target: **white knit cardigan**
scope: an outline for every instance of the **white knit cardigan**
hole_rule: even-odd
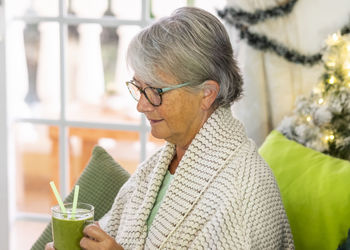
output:
[[[218,108],[207,121],[193,140],[178,166],[176,172],[147,235],[147,227],[146,222],[157,196],[160,186],[175,152],[175,145],[168,143],[140,166],[119,192],[111,209],[100,222],[102,228],[126,249],[258,249],[294,249],[293,241],[287,217],[281,199],[279,190],[271,170],[257,152],[255,144],[246,137],[244,128],[240,122],[233,117],[229,108]]]

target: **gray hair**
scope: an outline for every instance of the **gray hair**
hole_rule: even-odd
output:
[[[155,87],[164,86],[159,77],[160,73],[170,76],[178,81],[178,83],[189,82],[193,83],[188,88],[194,91],[205,88],[205,80],[215,80],[220,86],[220,90],[214,104],[216,106],[223,106],[228,107],[237,99],[241,96],[243,81],[233,55],[232,47],[226,30],[223,24],[213,15],[208,12],[198,8],[190,7],[183,7],[174,11],[170,16],[161,19],[139,32],[137,36],[133,38],[129,46],[127,56],[127,63],[143,81]]]

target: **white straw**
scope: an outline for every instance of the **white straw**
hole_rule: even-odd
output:
[[[62,212],[66,214],[66,210],[63,203],[61,198],[53,181],[52,182],[51,180],[50,185],[53,191],[57,201],[60,207]]]
[[[73,201],[72,212],[72,217],[74,220],[75,216],[77,205],[79,193],[79,185],[77,185],[75,186],[74,195]]]

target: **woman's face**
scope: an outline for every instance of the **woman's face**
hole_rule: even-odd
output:
[[[178,146],[184,146],[190,143],[199,130],[204,122],[204,114],[201,108],[202,92],[196,93],[189,92],[182,88],[178,88],[162,94],[162,103],[160,106],[156,107],[149,103],[142,93],[137,105],[137,110],[142,113],[144,113],[151,125],[151,132],[154,137],[168,141]],[[135,76],[136,83],[143,89],[148,86],[140,79]],[[167,77],[162,77],[163,82],[169,84],[175,84],[174,80]]]

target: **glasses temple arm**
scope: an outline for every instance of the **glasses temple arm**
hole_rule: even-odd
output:
[[[161,89],[157,89],[158,93],[162,93],[175,89],[183,87],[191,84],[190,82],[187,82],[180,84],[170,87],[163,88]]]

